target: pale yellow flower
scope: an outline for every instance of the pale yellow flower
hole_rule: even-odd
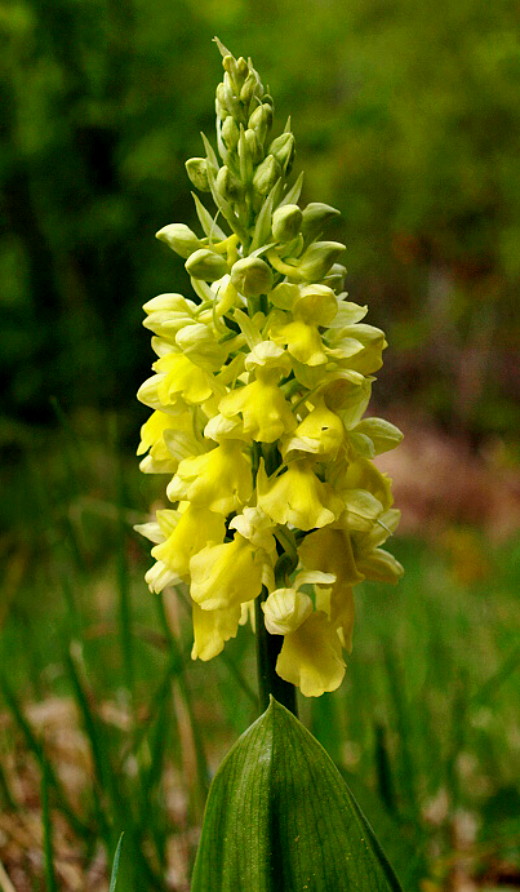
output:
[[[186,404],[202,404],[222,388],[211,373],[197,365],[186,355],[172,352],[160,357],[153,366],[160,379],[157,383],[157,393],[162,405],[175,405],[180,395]]]
[[[176,473],[167,489],[168,498],[173,502],[185,499],[193,505],[205,506],[209,509],[225,516],[241,507],[251,496],[253,487],[250,458],[244,453],[242,442],[234,440],[224,440],[217,447],[201,455],[187,458],[180,462]]]
[[[220,400],[219,410],[222,415],[232,419],[240,414],[242,421],[242,432],[256,441],[268,443],[274,442],[284,434],[292,431],[297,426],[290,407],[278,385],[258,375],[258,378],[245,386],[230,392]]]
[[[204,610],[194,601],[192,607],[192,616],[194,636],[194,641],[191,654],[192,658],[207,661],[218,655],[223,650],[225,642],[237,634],[241,612],[241,606],[234,606],[230,608],[211,610]]]
[[[254,599],[261,591],[265,565],[269,560],[268,555],[261,549],[256,548],[246,539],[237,533],[232,541],[216,545],[208,545],[197,552],[190,561],[191,593],[192,599],[205,610],[226,609]]]
[[[295,141],[289,127],[279,136],[271,136],[273,105],[250,61],[235,59],[219,44],[224,56],[224,78],[216,93],[217,153],[203,136],[205,157],[190,159],[185,167],[194,186],[207,195],[202,202],[196,195],[197,232],[182,223],[168,223],[156,235],[184,260],[194,298],[165,292],[145,304],[145,327],[153,333],[154,373],[139,389],[138,398],[154,412],[142,427],[138,452],[143,472],[171,475],[165,491],[174,508],[156,511],[156,519],[137,528],[152,541],[154,563],[145,576],[152,592],[181,582],[189,588],[193,614],[193,658],[208,660],[217,655],[243,622],[264,622],[257,632],[284,637],[276,666],[278,674],[310,697],[337,689],[346,671],[342,651],[351,649],[354,614],[353,587],[364,579],[395,582],[403,571],[398,562],[382,547],[397,525],[399,513],[392,507],[391,481],[374,466],[373,457],[398,444],[402,434],[386,420],[366,417],[375,372],[380,368],[386,340],[383,332],[365,322],[367,308],[350,301],[342,290],[346,268],[338,261],[345,247],[338,242],[322,240],[326,224],[340,212],[318,201],[300,208],[301,174],[292,185],[289,180]],[[206,208],[206,199],[213,199],[216,208]]]
[[[156,410],[141,427],[141,439],[137,452],[138,456],[150,452],[141,461],[139,467],[145,473],[173,473],[177,470],[179,462],[178,451],[175,447],[176,439],[180,444],[181,440],[192,452],[197,450],[197,442],[193,432],[194,422],[193,416],[189,412],[181,413],[175,416],[161,411]]]
[[[266,627],[269,633],[275,635],[285,635],[296,630],[311,614],[314,608],[311,598],[306,594],[294,588],[280,588],[273,591],[262,605]]]
[[[344,426],[340,416],[329,409],[321,398],[306,416],[296,429],[293,436],[284,441],[282,453],[286,460],[294,457],[303,452],[314,455],[321,460],[326,459],[331,460],[335,459],[341,446],[345,442],[346,434]]]
[[[152,556],[166,566],[170,572],[182,579],[189,578],[190,561],[194,554],[198,552],[210,542],[218,542],[222,540],[225,532],[225,525],[224,518],[204,507],[198,507],[185,503],[183,507],[184,511],[178,513],[177,523],[171,533],[163,542],[152,549]]]
[[[285,680],[297,686],[305,696],[314,697],[336,690],[344,678],[346,666],[342,656],[341,642],[334,627],[322,611],[315,611],[296,630],[285,635],[282,647],[276,663],[276,671]]]
[[[309,530],[315,527],[323,527],[333,522],[342,512],[343,504],[329,485],[324,483],[316,476],[312,462],[304,460],[292,462],[286,471],[277,476],[268,479],[263,465],[260,466],[257,479],[258,505],[264,512],[276,522],[282,524],[290,524],[301,530]]]

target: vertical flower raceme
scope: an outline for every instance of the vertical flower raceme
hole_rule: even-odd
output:
[[[266,630],[284,638],[276,666],[278,674],[310,697],[339,687],[345,672],[344,652],[351,648],[353,617],[353,586],[364,579],[396,582],[403,569],[382,546],[397,526],[399,513],[392,507],[390,482],[372,463],[375,455],[396,446],[402,435],[389,421],[364,416],[386,343],[383,332],[364,322],[366,308],[348,300],[343,288],[342,244],[324,239],[324,230],[339,211],[321,202],[298,206],[303,176],[291,180],[295,141],[288,122],[283,133],[272,136],[273,104],[250,60],[235,58],[219,42],[225,75],[216,90],[216,153],[204,136],[204,156],[186,162],[188,177],[206,201],[193,194],[200,227],[198,234],[182,223],[166,225],[156,236],[184,259],[193,290],[192,298],[168,292],[145,304],[145,326],[153,333],[154,373],[141,387],[137,397],[154,411],[143,426],[139,451],[142,471],[170,475],[165,491],[171,506],[157,512],[155,521],[137,528],[153,542],[154,563],[146,577],[152,592],[180,582],[188,584],[193,604],[194,658],[209,659],[219,653],[249,615],[253,600],[261,598]]]

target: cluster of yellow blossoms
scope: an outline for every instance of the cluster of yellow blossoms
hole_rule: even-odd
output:
[[[386,342],[383,332],[363,322],[367,308],[348,301],[342,289],[345,270],[337,261],[345,246],[320,239],[325,225],[339,212],[321,202],[298,207],[302,177],[287,185],[295,149],[289,122],[283,134],[271,140],[273,105],[249,59],[235,59],[220,43],[225,75],[216,92],[217,138],[221,162],[204,136],[205,158],[191,158],[185,167],[196,189],[210,193],[218,209],[215,218],[194,194],[203,238],[181,223],[166,226],[156,235],[184,259],[194,292],[193,300],[175,293],[161,294],[145,304],[145,326],[153,332],[154,374],[140,388],[138,398],[154,410],[141,432],[142,471],[172,475],[166,491],[172,507],[157,511],[155,521],[137,528],[155,543],[151,553],[156,561],[145,577],[152,592],[182,582],[188,584],[193,608],[193,658],[208,660],[217,655],[251,613],[251,605],[260,597],[267,632],[284,637],[275,671],[310,697],[338,688],[346,670],[342,651],[351,649],[354,585],[364,579],[395,582],[403,569],[381,546],[397,525],[399,513],[393,507],[389,480],[375,468],[371,458],[399,443],[402,434],[386,420],[363,417]]]

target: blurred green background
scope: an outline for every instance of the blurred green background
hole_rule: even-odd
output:
[[[249,55],[274,96],[279,130],[290,113],[297,144],[296,170],[306,170],[303,201],[328,201],[343,212],[330,237],[346,242],[350,299],[369,305],[369,322],[385,329],[391,345],[374,391],[378,410],[405,427],[406,439],[388,465],[405,522],[392,548],[407,569],[400,587],[360,586],[355,647],[345,684],[337,694],[303,706],[303,717],[342,768],[375,825],[407,891],[520,888],[519,806],[514,759],[519,754],[518,649],[520,376],[520,13],[516,0],[439,0],[432,5],[410,0],[264,0],[262,6],[252,0],[11,0],[0,5],[0,380],[0,558],[5,566],[0,591],[0,859],[18,890],[106,890],[112,854],[122,828],[126,834],[122,889],[186,891],[207,782],[231,742],[256,715],[253,643],[247,629],[210,665],[190,662],[190,616],[182,599],[150,597],[142,579],[150,554],[130,528],[164,492],[164,480],[140,476],[135,457],[139,426],[149,413],[133,397],[153,359],[140,306],[159,292],[190,290],[182,261],[153,238],[167,222],[196,223],[183,161],[201,153],[200,130],[213,138],[213,96],[222,71],[214,34],[236,55]]]
[[[131,396],[148,371],[149,355],[140,324],[142,303],[160,291],[187,289],[182,263],[153,240],[154,232],[166,223],[194,219],[184,159],[200,152],[199,130],[213,135],[213,95],[220,73],[219,53],[210,41],[216,32],[236,55],[250,55],[275,98],[279,129],[291,113],[298,149],[297,167],[306,169],[304,199],[330,202],[344,214],[332,235],[348,243],[349,292],[356,301],[369,303],[372,322],[386,329],[392,344],[377,399],[421,406],[450,428],[469,431],[477,440],[491,431],[509,438],[519,419],[520,371],[516,352],[520,341],[518,287],[520,276],[520,66],[518,5],[512,0],[441,0],[433,5],[407,0],[267,1],[261,8],[250,0],[183,2],[179,0],[12,0],[1,7],[2,52],[0,189],[2,196],[0,352],[4,414],[31,424],[51,420],[50,397],[56,397],[67,414],[79,407],[117,408],[141,418]]]

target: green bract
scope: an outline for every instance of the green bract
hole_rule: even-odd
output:
[[[141,430],[142,471],[170,475],[165,491],[170,504],[139,529],[152,540],[155,563],[145,576],[153,592],[181,581],[189,586],[192,602],[194,637],[192,656],[206,660],[218,654],[252,613],[253,602],[261,596],[260,618],[269,633],[283,638],[275,671],[310,697],[337,688],[345,674],[345,652],[351,648],[353,620],[353,586],[363,579],[396,582],[403,569],[382,546],[398,524],[398,513],[392,506],[390,481],[371,463],[374,456],[400,442],[400,431],[381,419],[363,418],[386,342],[383,332],[364,322],[366,308],[347,300],[344,288],[343,244],[323,239],[325,227],[339,212],[325,203],[312,203],[300,209],[301,176],[290,180],[296,145],[289,121],[281,135],[272,135],[273,104],[250,60],[236,59],[220,44],[225,75],[216,92],[216,151],[204,136],[204,156],[191,159],[185,164],[192,184],[214,201],[211,209],[194,195],[200,233],[178,223],[164,226],[157,236],[184,259],[194,292],[189,300],[178,294],[163,294],[145,304],[146,326],[153,333],[154,373],[140,388],[139,398],[154,411]]]

